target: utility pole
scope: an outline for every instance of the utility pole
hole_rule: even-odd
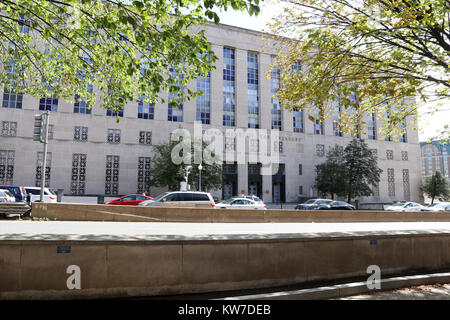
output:
[[[48,137],[49,115],[48,109],[46,112],[39,115],[35,115],[34,129],[34,133],[33,140],[38,141],[43,144],[43,162],[41,166],[41,183],[40,198],[40,202],[44,202],[44,193],[45,181],[46,169],[47,153]]]

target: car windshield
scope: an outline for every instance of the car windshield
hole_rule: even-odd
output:
[[[440,208],[444,208],[450,204],[447,203],[437,203],[435,204],[431,207]]]
[[[310,204],[315,203],[316,200],[314,199],[309,199],[311,200],[307,200],[307,201],[303,203],[306,204]]]
[[[224,204],[229,204],[235,200],[235,198],[231,198],[226,200],[225,200],[220,203]]]
[[[165,192],[165,193],[159,195],[155,198],[152,200],[157,201],[158,201],[162,199],[162,198],[168,194],[169,194],[169,192]]]
[[[403,206],[406,204],[404,203],[396,203],[391,206],[393,206],[398,207]]]
[[[321,200],[317,201],[317,204],[328,204],[332,202],[331,200]]]

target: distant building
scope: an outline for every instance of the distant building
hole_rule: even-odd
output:
[[[423,177],[431,176],[437,171],[441,172],[442,175],[450,179],[450,169],[449,165],[450,155],[450,140],[445,141],[437,140],[439,141],[425,142],[420,142],[421,154],[421,159],[422,173]]]

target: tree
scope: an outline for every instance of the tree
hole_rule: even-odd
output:
[[[362,123],[359,130],[364,131],[365,121],[357,120],[361,115],[376,112],[378,118],[386,120],[386,124],[381,131],[387,136],[397,137],[403,133],[406,117],[417,113],[416,97],[422,102],[444,99],[448,101],[450,94],[450,74],[449,70],[450,58],[450,2],[439,0],[289,0],[285,10],[270,26],[270,31],[275,34],[280,48],[278,56],[273,65],[281,70],[280,87],[277,94],[282,106],[291,110],[320,110],[318,117],[321,121],[332,114],[333,105],[340,104],[347,117],[341,124],[344,132],[351,133],[355,121]],[[294,66],[299,60],[302,65],[302,71]]]
[[[153,146],[155,153],[152,161],[152,165],[150,172],[151,179],[149,184],[150,186],[167,187],[172,191],[179,190],[181,181],[185,181],[185,169],[188,164],[182,163],[178,164],[173,160],[172,153],[174,149],[180,143],[177,141],[169,141],[165,143]],[[222,183],[222,167],[217,164],[206,164],[202,161],[202,190],[207,190],[220,188]],[[206,148],[206,143],[202,144],[201,150],[199,150],[198,145],[193,142],[188,142],[190,147],[191,155],[181,155],[183,159],[185,156],[190,157],[185,159],[190,161],[192,168],[188,176],[189,184],[193,185],[196,190],[198,190],[199,176],[198,164],[193,163],[195,149],[201,152]]]
[[[211,50],[201,26],[209,20],[220,23],[216,10],[232,9],[258,14],[258,0],[161,0],[157,1],[149,0],[124,1],[118,0],[68,0],[64,1],[34,0],[17,0],[13,1],[0,1],[0,66],[4,67],[0,75],[0,86],[4,85],[6,90],[38,97],[55,95],[73,102],[74,96],[81,97],[92,105],[97,101],[101,101],[101,106],[118,112],[127,101],[142,99],[148,102],[165,101],[159,98],[160,92],[171,91],[180,98],[169,103],[178,103],[182,99],[194,97],[199,93],[184,89],[189,81],[214,69],[213,64],[217,59]],[[182,76],[170,77],[174,69]],[[95,86],[97,90],[91,90],[87,84]]]
[[[325,162],[316,166],[315,188],[325,194],[330,194],[332,199],[334,199],[334,195],[342,196],[347,194],[348,172],[344,159],[343,148],[337,145],[327,152],[327,158]]]
[[[361,196],[369,196],[373,194],[373,187],[377,186],[380,180],[380,175],[382,171],[377,164],[377,157],[363,140],[355,138],[344,148],[344,159],[348,172],[347,195],[348,203],[353,198]]]
[[[446,177],[442,175],[438,170],[433,175],[425,178],[423,182],[421,187],[422,191],[432,199],[431,204],[433,204],[435,197],[442,197],[446,199],[450,198],[450,190],[449,183]]]

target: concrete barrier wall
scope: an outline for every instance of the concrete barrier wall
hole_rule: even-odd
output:
[[[120,221],[175,222],[225,222],[229,223],[238,222],[378,222],[382,221],[389,222],[440,221],[450,221],[450,212],[397,212],[375,211],[340,211],[336,210],[328,211],[323,210],[315,211],[293,210],[239,210],[187,207],[182,208],[176,207],[148,207],[81,204],[55,203],[32,203],[32,216],[59,220],[86,221]]]
[[[450,268],[450,234],[355,237],[332,238],[260,240],[188,241],[117,242],[73,241],[4,241],[0,243],[0,299],[90,298],[162,295],[258,288],[302,283],[320,280],[331,280],[350,277],[369,276],[366,271],[369,265],[378,265],[381,269],[381,277],[401,272],[417,271],[432,272]],[[66,283],[70,275],[66,271],[70,265],[80,266],[81,290],[69,290]]]

